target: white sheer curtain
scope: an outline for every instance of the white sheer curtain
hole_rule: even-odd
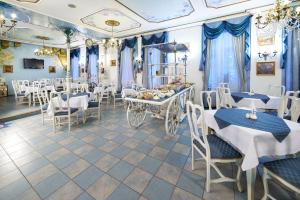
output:
[[[121,75],[121,83],[123,87],[128,85],[130,83],[134,81],[133,74],[133,61],[132,56],[133,53],[131,48],[126,47],[121,53],[121,61],[120,65]]]
[[[72,76],[73,80],[77,80],[79,77],[79,57],[74,56],[73,58],[72,56],[71,62]]]
[[[217,39],[211,40],[211,48],[207,50],[209,50],[210,60],[207,64],[209,65],[209,69],[208,88],[211,89],[215,89],[221,82],[225,82],[229,83],[229,86],[232,91],[242,91],[242,84],[240,76],[240,72],[237,66],[238,66],[237,60],[234,47],[234,39],[232,35],[227,32],[223,32]]]
[[[98,76],[97,61],[97,55],[95,54],[90,54],[89,57],[89,61],[88,66],[89,72],[88,70],[90,77],[90,81],[93,83],[97,83],[98,81]]]

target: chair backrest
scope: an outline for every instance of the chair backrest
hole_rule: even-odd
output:
[[[295,97],[292,97],[291,109],[290,110],[291,117],[291,121],[298,122],[298,121],[300,114],[300,98],[293,96]]]
[[[191,138],[193,143],[193,140],[197,140],[204,149],[205,147],[206,152],[205,153],[203,152],[205,155],[210,157],[210,151],[209,144],[207,140],[208,131],[207,127],[205,123],[204,109],[202,106],[194,104],[190,101],[188,101],[187,104],[187,111],[188,123],[190,128]],[[201,130],[202,134],[200,134],[199,129]],[[203,140],[200,139],[201,135],[203,139]]]
[[[122,98],[124,98],[128,96],[135,96],[137,93],[138,92],[134,89],[127,88],[123,88],[121,94]]]
[[[39,87],[38,92],[37,94],[41,109],[42,109],[44,105],[48,104],[49,102],[48,92],[46,88],[40,88]]]
[[[70,93],[64,91],[62,92],[51,92],[50,95],[50,99],[51,103],[50,103],[53,114],[60,111],[68,111],[68,114],[69,116],[71,112],[71,108],[69,103],[70,99]]]
[[[283,117],[290,115],[291,111],[291,107],[294,97],[297,97],[297,92],[291,91],[287,91],[285,95],[281,97],[281,98],[278,110],[277,111],[277,116],[281,118],[285,118]]]
[[[96,99],[99,103],[99,105],[102,101],[104,90],[103,92],[103,87],[97,87],[97,90],[94,91],[94,95],[96,96]]]
[[[285,94],[285,86],[281,85],[269,85],[268,92],[269,95],[272,96],[284,96]]]
[[[17,95],[20,91],[20,86],[19,88],[18,81],[16,80],[12,80],[12,85],[14,92],[14,93],[17,98]]]
[[[212,110],[213,107],[219,108],[219,96],[217,91],[213,90],[209,91],[200,91],[200,105],[204,108],[208,107],[209,110]]]
[[[80,92],[89,92],[89,85],[86,83],[81,83],[83,84],[79,84],[79,88]]]
[[[221,107],[232,108],[231,97],[231,93],[230,88],[222,87],[218,87],[217,90],[219,101],[219,106]]]
[[[224,88],[229,88],[229,83],[219,83],[219,87]]]

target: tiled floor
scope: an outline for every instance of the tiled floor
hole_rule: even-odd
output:
[[[40,110],[39,106],[38,105],[29,107],[27,103],[16,105],[14,96],[10,96],[6,97],[0,97],[0,122],[6,121],[10,119],[17,119],[15,116],[27,114],[28,115]]]
[[[165,136],[163,121],[148,117],[142,127],[135,129],[128,127],[126,119],[126,114],[122,108],[104,108],[101,121],[89,119],[85,125],[73,126],[70,134],[63,130],[53,133],[51,123],[42,125],[40,115],[29,117],[11,122],[7,127],[0,129],[0,199],[6,200],[13,199],[26,199],[30,200],[41,199],[54,199],[61,200],[68,199],[87,200],[91,199],[128,200],[142,199],[155,200],[166,200],[171,199],[178,200],[211,199],[234,200],[246,199],[246,192],[239,193],[234,184],[230,183],[212,185],[211,193],[206,193],[204,188],[205,182],[205,164],[199,160],[196,164],[197,170],[191,171],[190,146],[190,138],[187,123],[183,121],[176,137],[170,138]],[[271,192],[276,193],[278,199],[291,199],[295,197],[272,183]],[[260,177],[258,177],[255,194],[258,200],[262,195],[263,191]],[[232,175],[237,170],[231,166],[220,166],[226,173]],[[245,189],[245,174],[243,174],[243,186]]]

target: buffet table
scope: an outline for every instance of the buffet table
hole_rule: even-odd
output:
[[[167,135],[175,135],[180,122],[181,122],[185,115],[185,104],[187,100],[192,100],[194,93],[194,89],[193,85],[180,89],[170,96],[168,96],[158,99],[143,99],[136,97],[125,97],[124,100],[128,103],[127,112],[127,120],[130,126],[137,128],[142,125],[145,119],[147,113],[152,114],[161,119],[165,119],[165,130]]]

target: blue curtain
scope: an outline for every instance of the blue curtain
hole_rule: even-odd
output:
[[[131,79],[135,80],[136,79],[137,67],[136,63],[134,61],[135,58],[137,53],[137,37],[133,37],[135,38],[125,39],[123,40],[120,48],[118,60],[119,60],[119,67],[118,72],[119,76],[118,83],[118,89],[121,90],[123,83],[127,81],[127,82]],[[128,70],[133,73],[122,73],[126,71],[127,71]],[[129,77],[124,77],[126,76],[131,76]],[[123,51],[127,50],[126,51],[126,52]],[[129,59],[131,60],[126,60]],[[125,68],[127,69],[122,69]]]
[[[90,47],[87,47],[86,50],[86,63],[88,75],[89,81],[92,83],[97,83],[98,81],[98,65],[99,53],[99,49],[98,45],[94,45]]]
[[[77,80],[79,77],[79,62],[80,54],[80,50],[79,48],[77,49],[72,49],[70,52],[71,68],[72,76],[73,80]]]
[[[251,15],[246,17],[236,18],[230,20],[207,24],[203,24],[202,43],[202,53],[199,71],[204,71],[205,75],[205,89],[212,89],[208,86],[212,84],[208,82],[210,77],[215,75],[207,71],[213,70],[208,67],[214,62],[214,60],[219,58],[217,51],[213,52],[217,48],[223,48],[221,36],[224,37],[225,32],[227,35],[227,39],[231,40],[229,35],[233,38],[232,43],[233,44],[231,48],[226,47],[228,52],[223,53],[232,53],[231,57],[229,59],[233,57],[237,60],[235,64],[232,60],[231,64],[227,63],[225,58],[224,63],[218,63],[223,66],[215,66],[218,67],[229,67],[225,65],[231,65],[234,67],[238,67],[242,65],[243,71],[239,70],[240,78],[241,76],[243,86],[242,90],[249,90],[250,64],[250,29]],[[241,50],[244,52],[241,59],[237,54]],[[242,47],[237,47],[237,42],[243,42]],[[229,42],[228,41],[223,40],[224,44]],[[231,72],[235,70],[228,69],[227,72],[231,71]],[[215,46],[214,43],[218,43],[219,45]],[[216,42],[217,38],[220,41]],[[226,81],[226,77],[225,80],[222,81]],[[237,40],[235,39],[240,38]]]
[[[296,91],[300,90],[300,28],[295,29],[295,30],[288,32],[285,29],[283,32],[283,50],[281,68],[283,69],[283,73],[282,79],[287,91]]]

